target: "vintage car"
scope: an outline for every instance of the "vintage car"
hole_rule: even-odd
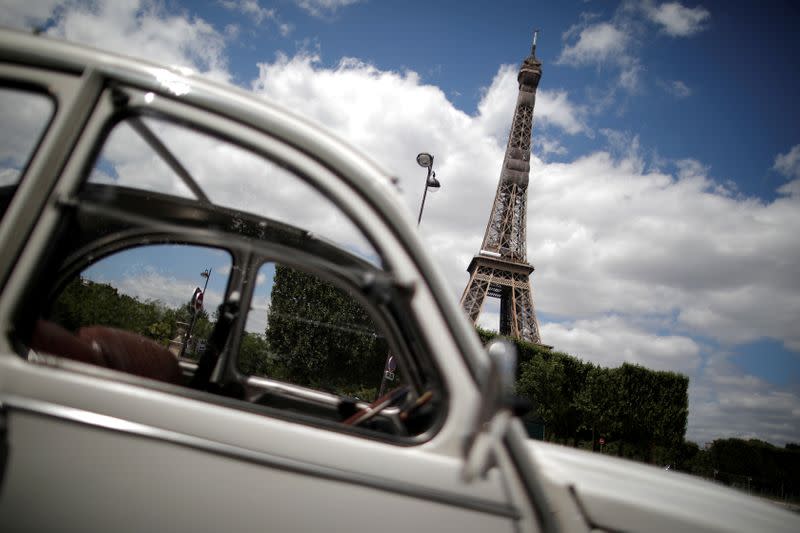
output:
[[[799,531],[800,520],[772,504],[677,473],[530,440],[513,412],[514,349],[500,342],[484,348],[424,249],[389,177],[367,159],[316,126],[272,104],[185,72],[19,32],[0,32],[0,111],[2,118],[0,267],[0,527],[4,531],[685,531]]]

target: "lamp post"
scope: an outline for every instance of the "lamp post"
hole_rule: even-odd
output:
[[[436,190],[440,187],[440,183],[436,178],[436,174],[432,171],[432,167],[434,158],[430,153],[422,153],[418,154],[416,160],[419,165],[428,169],[421,205],[418,218],[418,226],[420,225],[426,197],[429,188]]]
[[[424,152],[417,155],[416,160],[418,164],[428,170],[420,209],[418,219],[418,226],[420,225],[426,197],[429,188],[435,191],[440,188],[440,184],[436,177],[435,172],[432,171],[434,156]],[[382,398],[386,387],[387,381],[394,381],[394,371],[396,367],[395,359],[390,352],[387,355],[381,382],[377,398]]]
[[[183,344],[180,351],[179,358],[183,358],[189,341],[191,340],[192,331],[196,321],[198,313],[202,308],[202,304],[210,277],[212,268],[208,268],[200,274],[205,280],[204,286],[202,291],[199,295],[199,302],[196,302],[197,294],[194,296],[192,303],[192,315],[188,329],[185,336]]]

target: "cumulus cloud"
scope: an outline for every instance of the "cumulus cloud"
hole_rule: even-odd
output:
[[[694,371],[700,363],[700,348],[696,342],[687,336],[673,335],[657,335],[633,324],[627,319],[614,315],[563,323],[550,323],[542,326],[542,335],[549,343],[566,352],[580,355],[585,359],[607,367],[615,367],[625,363],[639,364],[658,370],[671,370],[688,374]]]
[[[203,19],[186,17],[172,14],[166,11],[162,4],[151,0],[98,0],[94,2],[76,2],[68,4],[70,8],[55,12],[47,34],[71,41],[96,46],[122,54],[150,60],[157,59],[160,63],[175,66],[189,67],[210,77],[224,81],[229,81],[224,35]]]
[[[505,143],[510,127],[510,118],[513,114],[518,92],[517,67],[512,65],[503,65],[499,69],[491,84],[484,92],[478,106],[477,122],[480,128],[493,137]],[[550,126],[560,129],[571,135],[591,132],[586,123],[587,108],[574,103],[567,92],[563,90],[553,90],[541,89],[537,91],[535,109],[535,127]]]
[[[630,37],[627,33],[608,22],[601,22],[580,29],[574,26],[563,35],[566,40],[577,34],[577,39],[571,44],[565,45],[559,57],[557,62],[573,65],[582,65],[606,62],[614,60],[625,53],[626,47]]]
[[[768,204],[752,199],[735,198],[719,192],[715,184],[695,162],[682,162],[674,175],[643,171],[639,159],[628,155],[617,160],[607,153],[599,152],[568,163],[555,163],[534,167],[539,180],[531,192],[531,222],[528,229],[529,254],[539,265],[535,273],[540,305],[562,316],[588,316],[610,310],[633,316],[642,313],[677,314],[679,325],[724,343],[750,341],[765,335],[783,341],[788,347],[800,340],[793,325],[800,313],[793,265],[800,263],[800,247],[793,242],[792,230],[800,221],[797,196],[781,197]]]
[[[622,2],[609,20],[598,20],[596,15],[583,13],[580,22],[570,27],[562,36],[564,45],[557,59],[557,63],[578,67],[585,66],[595,66],[599,69],[609,66],[614,68],[617,75],[614,85],[608,90],[608,98],[613,98],[615,90],[620,89],[632,94],[639,90],[645,69],[641,60],[641,49],[647,38],[648,25],[655,22],[664,33],[673,37],[684,37],[693,35],[704,29],[710,13],[702,7],[688,8],[677,2],[664,3],[657,5],[649,0],[642,3]],[[691,90],[681,81],[675,81],[661,84],[664,89],[679,98],[689,96]]]
[[[646,170],[635,136],[603,129],[612,151],[599,151],[565,163],[546,163],[534,157],[529,202],[528,254],[538,264],[534,276],[539,308],[554,315],[584,319],[612,311],[622,318],[646,313],[677,317],[675,326],[689,333],[706,335],[724,343],[749,341],[766,335],[792,346],[800,340],[792,324],[800,314],[793,266],[800,261],[800,250],[790,229],[800,224],[799,197],[787,194],[769,203],[731,196],[709,175],[710,169],[691,159],[675,163],[673,174]],[[438,88],[421,84],[416,74],[389,72],[350,59],[333,68],[322,67],[314,57],[300,55],[261,65],[261,74],[254,84],[254,91],[282,102],[323,123],[384,164],[399,180],[411,212],[419,208],[419,171],[412,156],[424,149],[434,154],[443,191],[428,201],[425,214],[426,236],[452,282],[454,298],[459,296],[467,279],[464,269],[481,241],[496,184],[508,126],[513,112],[513,85],[511,104],[499,104],[509,96],[509,67],[502,67],[480,102],[476,117],[458,111]],[[393,132],[391,136],[374,135],[375,128]],[[403,100],[402,113],[395,104]]]
[[[777,155],[774,162],[773,169],[785,176],[792,178],[800,178],[800,144],[799,144],[792,147],[788,153]]]
[[[639,85],[640,76],[643,69],[635,52],[634,27],[625,17],[618,15],[611,21],[589,23],[592,17],[584,16],[582,22],[573,26],[562,35],[564,46],[556,62],[577,67],[589,65],[603,66],[608,65],[616,67],[619,71],[617,86],[630,92],[635,91]]]
[[[664,33],[673,37],[685,37],[693,35],[705,29],[705,24],[710,17],[710,12],[702,6],[691,8],[686,7],[678,2],[668,2],[657,5],[651,1],[645,1],[642,6],[645,14],[649,20],[659,25]]]

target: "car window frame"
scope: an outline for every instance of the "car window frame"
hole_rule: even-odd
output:
[[[33,139],[33,143],[24,163],[19,170],[19,174],[16,183],[7,187],[13,187],[14,191],[8,204],[9,208],[13,199],[22,183],[32,162],[37,154],[59,111],[59,107],[58,100],[54,94],[47,90],[47,88],[33,82],[8,78],[4,76],[2,70],[0,70],[0,90],[14,91],[28,95],[35,95],[42,98],[50,104],[49,113],[41,125],[37,138]],[[2,212],[2,218],[5,218],[5,212]]]
[[[98,106],[89,123],[89,132],[82,139],[78,152],[81,157],[70,159],[66,173],[69,179],[63,179],[57,184],[62,193],[56,195],[57,201],[63,208],[74,209],[79,201],[81,188],[87,181],[108,134],[118,122],[128,116],[141,114],[161,118],[230,142],[266,159],[281,164],[322,193],[351,220],[375,249],[379,252],[378,237],[366,230],[363,213],[344,196],[358,197],[327,168],[321,167],[306,154],[264,132],[256,132],[258,138],[266,142],[273,150],[256,149],[256,143],[245,142],[240,130],[250,129],[248,125],[227,121],[230,129],[237,131],[239,135],[224,135],[208,122],[220,119],[207,110],[195,109],[183,102],[170,100],[157,111],[141,106],[123,104],[123,109],[119,108],[119,87],[115,86],[105,92],[105,96],[98,101]],[[289,419],[316,426],[323,427],[402,445],[414,445],[432,439],[446,422],[449,410],[449,395],[446,383],[434,359],[427,356],[418,348],[426,372],[433,377],[441,394],[441,405],[435,423],[425,432],[410,438],[345,427],[338,423],[329,424],[324,420],[302,417],[293,413]],[[331,187],[323,188],[319,179],[311,179],[308,175],[319,176],[308,170],[308,163],[327,174]],[[179,233],[194,233],[194,238],[180,240],[214,246],[206,240],[196,241],[195,238],[209,238],[207,233],[180,228]],[[182,112],[185,108],[193,109],[193,118],[202,117],[203,121],[199,123],[184,116]],[[398,328],[385,328],[389,338],[397,338]],[[235,331],[241,333],[246,325],[241,316]],[[418,345],[424,346],[425,339],[416,328]],[[143,91],[134,88],[129,90],[137,93],[141,100],[145,100]],[[286,152],[291,153],[294,159],[277,157]],[[361,212],[360,220],[353,216],[351,212]],[[306,165],[291,164],[296,160],[304,161]],[[283,419],[283,413],[271,413]],[[278,261],[286,263],[286,259],[279,256]],[[396,350],[396,341],[392,341],[392,347]],[[132,382],[142,381],[133,377]],[[380,314],[370,310],[371,315]],[[388,260],[383,262],[388,269]],[[228,406],[239,407],[228,402]],[[256,406],[258,412],[264,411]],[[226,247],[233,256],[233,251]],[[414,292],[408,291],[409,296]]]

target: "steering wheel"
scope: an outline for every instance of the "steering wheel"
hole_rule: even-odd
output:
[[[360,410],[342,422],[346,425],[353,426],[361,424],[371,419],[386,408],[401,404],[412,390],[408,384],[391,391],[373,402],[367,407]]]

